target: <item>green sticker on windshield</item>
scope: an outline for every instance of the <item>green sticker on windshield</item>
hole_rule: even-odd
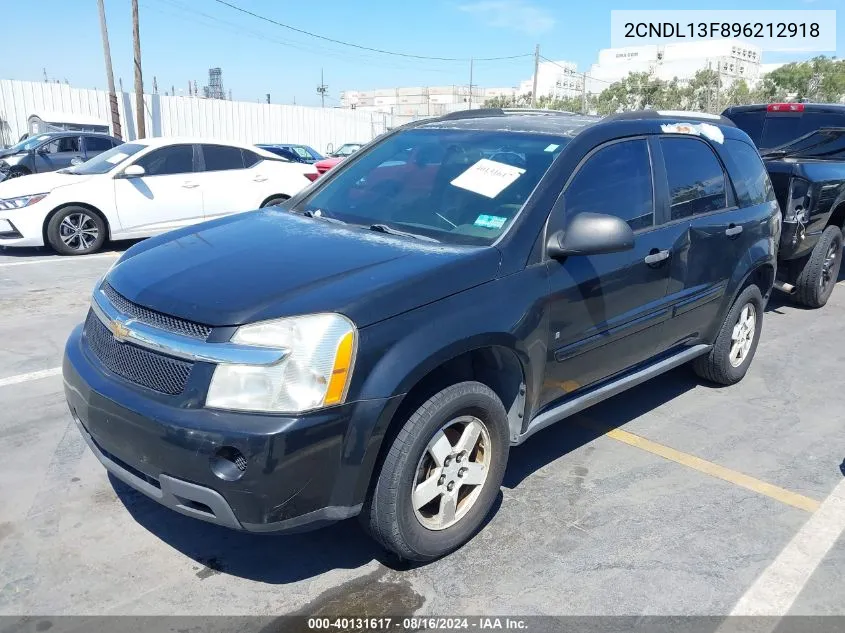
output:
[[[498,229],[502,228],[507,220],[507,217],[488,215],[479,215],[473,224],[476,226],[493,229]]]

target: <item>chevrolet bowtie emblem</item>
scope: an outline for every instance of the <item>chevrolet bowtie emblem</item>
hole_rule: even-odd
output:
[[[119,342],[123,342],[130,335],[130,331],[126,324],[120,321],[113,320],[109,323],[108,327],[112,334],[113,338]]]

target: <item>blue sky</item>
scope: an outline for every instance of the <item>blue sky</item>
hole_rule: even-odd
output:
[[[259,100],[269,91],[273,103],[319,104],[316,88],[323,68],[329,96],[326,105],[336,105],[341,90],[399,86],[468,84],[470,63],[417,60],[370,53],[310,38],[244,15],[213,0],[140,0],[142,56],[147,92],[155,75],[160,90],[186,90],[189,79],[205,85],[208,67],[221,66],[224,85],[239,100]],[[595,61],[597,51],[610,45],[609,25],[611,9],[675,9],[680,3],[667,1],[615,2],[596,0],[575,3],[558,0],[357,0],[230,0],[233,4],[299,28],[372,47],[415,54],[459,58],[532,54],[536,43],[545,57],[575,61],[582,71]],[[40,80],[46,67],[48,76],[78,87],[106,87],[96,0],[1,0],[5,55],[0,60],[0,78]],[[130,0],[105,0],[115,74],[128,90],[132,83],[132,57]],[[510,86],[531,75],[533,60],[528,56],[514,60],[475,63],[473,83],[486,86]],[[737,0],[691,3],[683,8],[730,9],[844,9],[839,0]],[[764,53],[764,62],[788,61],[796,56]],[[836,35],[840,51],[845,43],[840,19]]]

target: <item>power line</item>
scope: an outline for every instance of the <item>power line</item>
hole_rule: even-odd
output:
[[[608,84],[612,84],[614,82],[593,77],[589,75],[585,72],[581,73],[560,65],[556,62],[541,55],[540,56],[541,59],[558,67],[570,74],[581,75],[586,79],[603,83]]]
[[[275,25],[295,32],[326,41],[376,53],[416,59],[457,62],[469,62],[471,58],[456,58],[429,56],[418,55],[375,48],[335,39],[292,26],[261,15],[240,7],[224,0],[213,0],[218,3],[240,12]],[[528,57],[531,53],[527,54],[497,57],[477,58],[478,61],[495,61]]]

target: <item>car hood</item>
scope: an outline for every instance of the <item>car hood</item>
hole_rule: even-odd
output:
[[[85,175],[76,175],[54,172],[34,174],[23,177],[10,179],[0,183],[0,198],[10,198],[48,192],[63,186],[78,184],[87,180],[92,176]]]
[[[28,152],[24,151],[20,151],[9,149],[0,149],[0,158],[5,158],[17,155],[24,155]]]
[[[340,312],[362,327],[495,279],[501,255],[495,247],[457,247],[383,234],[299,216],[283,210],[267,209],[237,215],[175,231],[134,245],[106,277],[113,288],[129,300],[162,313],[213,326],[237,325],[273,318],[320,312]]]

